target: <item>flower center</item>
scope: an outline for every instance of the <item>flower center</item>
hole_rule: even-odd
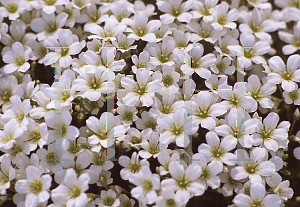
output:
[[[161,113],[166,114],[171,114],[169,113],[173,112],[173,108],[168,105],[164,105],[160,107],[160,109]]]
[[[72,199],[74,199],[81,195],[81,190],[80,186],[79,186],[75,184],[74,184],[72,189],[73,190],[69,192],[69,197]]]
[[[45,29],[48,33],[52,33],[56,31],[58,27],[56,23],[55,22],[52,22],[48,23],[48,24],[45,28]]]
[[[257,167],[258,164],[257,163],[252,161],[253,162],[248,163],[245,167],[245,171],[249,174],[255,174],[257,171],[258,170]]]
[[[115,200],[114,198],[110,197],[106,197],[103,202],[104,205],[108,206],[112,206]]]
[[[283,70],[281,75],[284,80],[291,80],[293,78],[293,74],[289,71]]]
[[[135,173],[139,172],[141,168],[141,165],[139,163],[133,162],[135,163],[130,162],[128,168],[130,172]]]
[[[9,132],[11,133],[8,133],[5,135],[1,137],[1,142],[3,143],[7,143],[12,140],[14,139],[14,137],[13,133]]]
[[[254,50],[253,52],[252,48],[247,48],[245,49],[244,50],[244,57],[249,58],[253,57]]]
[[[79,7],[80,8],[82,8],[85,4],[85,2],[81,0],[75,0],[75,5]]]
[[[69,47],[65,47],[67,48],[61,48],[61,56],[64,57],[67,55],[68,55],[69,51]]]
[[[10,98],[12,95],[12,94],[11,90],[7,90],[3,92],[5,93],[2,95],[2,98],[5,103],[10,102]]]
[[[41,192],[43,191],[43,184],[41,180],[39,179],[36,179],[32,180],[29,184],[29,188],[32,193],[36,195],[37,195]]]
[[[100,88],[101,84],[101,80],[100,79],[96,79],[96,77],[91,77],[89,81],[88,82],[89,89],[90,88],[94,90],[96,90]]]
[[[203,182],[207,180],[207,178],[208,180],[211,174],[209,170],[210,169],[204,168],[202,171],[202,173],[200,177],[201,182]]]
[[[150,129],[155,130],[157,125],[156,121],[153,119],[148,120],[145,124],[146,129],[147,128],[152,128]]]
[[[139,137],[133,136],[131,139],[131,143],[134,144],[138,144],[142,142],[142,139]]]
[[[70,154],[75,154],[79,153],[80,149],[80,146],[74,141],[70,141],[70,146],[69,144],[68,152],[72,153]]]
[[[250,25],[249,26],[254,33],[259,32],[260,32],[261,29],[259,24],[256,22],[250,22]]]
[[[144,95],[146,93],[147,89],[146,84],[144,85],[145,84],[138,85],[140,84],[137,84],[137,88],[135,90],[136,93],[140,96]]]
[[[153,188],[153,184],[151,180],[152,179],[144,179],[142,182],[142,187],[145,192],[151,191]]]
[[[177,136],[181,135],[183,131],[183,127],[179,127],[173,126],[172,131],[170,131],[174,134],[173,135]]]
[[[204,7],[200,9],[200,13],[204,16],[209,16],[212,14],[209,13],[209,9],[208,9],[205,7]]]
[[[29,132],[30,141],[34,143],[36,143],[41,139],[41,135],[39,131],[35,129],[34,130]]]
[[[158,153],[160,149],[159,145],[155,144],[150,144],[149,149],[148,148],[149,153],[153,155]]]
[[[165,63],[169,61],[170,59],[170,54],[168,55],[161,54],[159,58],[157,59],[159,59],[161,63]]]
[[[221,61],[222,62],[217,63],[216,66],[219,71],[225,71],[226,67],[225,63]]]
[[[62,93],[62,102],[63,102],[67,101],[70,97],[70,92],[67,88],[66,90],[64,90],[60,93]]]
[[[133,113],[130,111],[126,111],[123,115],[123,119],[126,121],[131,121],[133,117]]]
[[[12,3],[8,4],[6,8],[9,13],[14,13],[18,11],[18,4],[16,3]]]
[[[103,129],[102,132],[98,133],[97,136],[100,140],[106,140],[107,138],[107,133],[106,129]]]
[[[44,0],[44,1],[47,5],[48,6],[54,6],[57,1],[58,0]]]
[[[45,161],[49,164],[52,165],[56,165],[58,162],[56,158],[55,160],[55,156],[54,152],[48,152],[45,157]]]
[[[189,181],[184,178],[186,177],[183,177],[182,180],[181,180],[177,183],[180,188],[182,189],[186,189],[189,185]]]
[[[298,96],[298,91],[296,90],[292,90],[294,91],[289,92],[289,94],[288,94],[290,98],[294,101],[297,100],[299,95]]]
[[[24,66],[22,65],[25,64],[26,61],[25,58],[21,55],[19,56],[15,59],[15,65],[18,67]]]
[[[165,87],[171,87],[169,86],[173,85],[174,80],[173,79],[172,75],[168,74],[169,75],[164,75],[162,79],[162,81]]]
[[[170,198],[166,200],[166,206],[169,207],[176,207],[176,201],[175,203],[174,199]]]
[[[222,15],[219,15],[217,19],[217,23],[218,23],[223,26],[227,23],[227,17]]]

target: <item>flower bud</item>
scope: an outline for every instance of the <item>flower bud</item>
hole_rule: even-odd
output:
[[[299,108],[297,108],[294,113],[294,117],[293,115],[295,121],[299,120],[300,116]]]
[[[84,119],[85,116],[84,113],[80,112],[77,117],[77,119],[81,120]]]
[[[95,197],[95,194],[91,193],[87,193],[88,201],[89,203],[93,201]]]
[[[75,105],[75,109],[78,113],[81,109],[80,105]]]

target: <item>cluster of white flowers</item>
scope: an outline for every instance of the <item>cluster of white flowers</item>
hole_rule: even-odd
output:
[[[139,206],[170,207],[199,206],[188,202],[194,197],[202,196],[207,191],[213,190],[221,196],[232,198],[230,207],[282,207],[294,194],[289,182],[288,151],[300,160],[300,147],[288,149],[289,142],[300,142],[299,112],[300,100],[300,43],[300,0],[234,0],[230,1],[212,0],[158,0],[149,2],[124,0],[0,0],[0,47],[1,51],[0,84],[0,205],[24,207],[132,207]],[[55,71],[55,79],[49,86],[46,75],[51,70]]]

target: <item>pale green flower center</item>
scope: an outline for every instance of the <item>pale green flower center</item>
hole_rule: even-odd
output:
[[[226,24],[228,20],[226,16],[220,15],[219,15],[217,19],[217,23],[218,23],[223,26]]]
[[[262,97],[261,98],[260,92],[254,92],[254,90],[251,94],[252,97],[257,101],[261,99]]]
[[[50,165],[56,165],[58,162],[56,158],[55,159],[55,155],[54,152],[48,152],[45,157],[45,161]]]
[[[49,6],[54,6],[57,1],[58,0],[44,0],[45,3]]]
[[[29,184],[29,188],[32,193],[36,195],[37,195],[41,192],[43,191],[43,184],[41,180],[39,179],[36,179],[32,180]]]
[[[249,174],[255,174],[258,170],[257,166],[259,165],[255,162],[253,161],[251,162],[247,162],[249,163],[245,165],[245,171]]]
[[[196,109],[195,112],[196,112],[196,116],[197,116],[203,119],[209,116],[208,111],[199,109],[200,110]]]
[[[195,57],[191,58],[193,59],[191,63],[191,68],[196,69],[200,67],[201,63],[199,59],[200,58]]]
[[[222,62],[217,63],[216,66],[219,71],[225,71],[226,67],[226,64],[225,63],[221,61]]]
[[[41,139],[41,135],[39,131],[35,129],[31,131],[30,130],[28,136],[31,142],[36,143]]]
[[[146,122],[145,123],[145,127],[148,128],[152,128],[150,129],[155,130],[157,125],[156,121],[152,119],[151,119]]]
[[[135,163],[130,162],[128,168],[131,173],[136,173],[140,171],[141,167],[142,166],[138,163],[134,162]]]
[[[260,131],[261,138],[264,140],[270,139],[273,135],[273,131],[269,130],[268,130],[264,128],[264,129]]]
[[[144,62],[139,61],[137,65],[136,64],[137,69],[141,68],[145,68],[146,67],[146,63]]]
[[[23,66],[26,62],[25,58],[23,57],[25,56],[18,56],[15,60],[15,64],[18,68],[19,67]]]
[[[181,180],[178,181],[177,184],[179,188],[183,189],[187,189],[187,187],[188,187],[190,183],[185,177],[184,175],[181,179]]]
[[[10,132],[11,133],[7,133],[5,137],[5,135],[1,137],[1,142],[3,143],[7,143],[12,140],[14,139],[14,134]]]
[[[113,205],[113,204],[115,201],[115,199],[111,197],[106,197],[103,202],[104,205],[109,206]]]
[[[151,180],[152,179],[144,179],[142,182],[142,187],[145,192],[151,191],[153,188],[153,184]]]
[[[136,136],[132,136],[131,139],[131,143],[134,144],[138,144],[142,142],[142,138]]]
[[[213,156],[213,157],[218,159],[224,155],[226,153],[221,149],[216,147],[215,146],[211,152]]]
[[[200,177],[200,181],[203,182],[210,178],[211,174],[210,170],[207,168],[203,168],[202,171],[202,173]]]
[[[169,207],[175,207],[176,205],[176,201],[175,203],[174,199],[170,198],[166,200],[166,206]]]
[[[158,57],[160,58],[158,58],[161,63],[165,63],[169,61],[170,61],[170,57],[171,53],[167,55],[162,54]]]
[[[48,24],[45,28],[45,29],[48,33],[52,33],[56,31],[58,29],[58,25],[54,22],[52,22],[48,23]]]
[[[260,201],[262,200],[254,199],[253,199],[251,204],[252,206],[253,207],[264,207],[265,205]]]
[[[248,58],[252,58],[254,53],[253,49],[251,48],[248,48],[244,49],[244,57]]]
[[[200,13],[204,16],[210,16],[211,14],[209,12],[209,8],[204,7],[200,9]]]
[[[220,48],[221,51],[225,54],[229,54],[230,51],[229,50],[227,47],[227,45],[222,45]]]
[[[286,71],[288,70],[283,70],[281,75],[284,80],[292,80],[293,76],[294,77],[291,71],[290,73],[290,70]]]
[[[256,22],[251,22],[250,21],[249,26],[254,33],[260,32],[262,28],[261,28],[260,24],[259,24]]]
[[[85,2],[81,0],[75,0],[74,4],[80,8],[82,8],[85,4]]]
[[[294,91],[289,92],[289,94],[288,94],[290,98],[294,101],[297,100],[299,95],[298,96],[298,91],[296,90],[292,90]]]
[[[67,48],[61,48],[61,56],[64,57],[67,55],[68,55],[69,51],[69,47],[65,47]]]
[[[70,141],[70,145],[68,149],[68,152],[72,153],[70,154],[75,154],[79,153],[80,149],[81,149],[79,145],[74,141]]]
[[[133,117],[133,113],[130,111],[126,111],[123,115],[123,119],[126,121],[131,121]]]
[[[231,186],[235,186],[236,182],[231,176],[229,176],[227,177],[227,181]]]
[[[159,111],[160,109],[161,113],[165,114],[169,114],[173,112],[174,111],[173,107],[171,107],[168,105],[161,105],[163,106],[159,106]]]
[[[23,151],[23,145],[20,144],[16,144],[16,141],[13,146],[9,151],[9,155],[10,153],[14,158],[18,153]]]
[[[206,31],[202,30],[203,31],[199,31],[199,36],[203,38],[209,38],[211,34],[211,32],[210,31]]]
[[[137,86],[134,86],[134,92],[138,94],[140,96],[144,95],[146,92],[148,88],[146,84],[141,84],[141,85],[137,83]]]
[[[14,13],[18,11],[18,4],[16,3],[9,3],[6,8],[9,13]]]
[[[9,182],[9,178],[5,173],[0,171],[0,186],[4,186],[5,184]]]
[[[69,197],[72,199],[74,199],[81,195],[81,187],[75,184],[74,184],[72,188],[70,188],[71,191],[69,193]]]
[[[118,21],[119,22],[123,21],[121,20],[127,17],[127,12],[126,11],[123,11],[119,12],[119,13],[115,15]]]
[[[19,112],[15,114],[15,117],[17,121],[19,124],[22,123],[23,119],[24,119],[25,115],[24,111],[21,109],[18,111]]]
[[[101,86],[101,79],[96,79],[96,77],[91,77],[88,81],[87,83],[88,87],[94,90],[96,90],[100,88]]]
[[[184,130],[182,126],[180,127],[178,127],[174,125],[173,126],[171,130],[172,134],[176,136],[178,136],[182,134]]]
[[[149,153],[153,155],[158,153],[160,149],[159,145],[155,144],[150,144],[149,149],[148,148]]]
[[[129,47],[128,43],[124,41],[125,42],[119,42],[118,45],[119,48],[125,50],[127,50]]]
[[[98,139],[102,140],[106,140],[107,138],[107,130],[106,129],[102,129],[104,130],[100,131],[97,133],[96,134],[98,138]]]
[[[171,87],[169,86],[173,85],[174,80],[173,79],[172,75],[168,74],[166,76],[165,74],[162,78],[162,81],[165,87]]]
[[[239,99],[238,101],[237,95],[236,95],[233,93],[232,92],[231,99],[229,100],[232,105],[237,106]]]

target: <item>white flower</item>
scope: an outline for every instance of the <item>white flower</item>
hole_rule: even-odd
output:
[[[139,154],[138,154],[135,152],[133,152],[131,158],[131,159],[128,157],[123,155],[119,157],[119,164],[123,167],[124,167],[120,172],[120,174],[123,180],[128,180],[132,174],[135,174],[140,172],[142,167],[146,165],[149,166],[149,162],[146,161],[148,160],[142,159],[144,160],[139,160]]]
[[[134,6],[132,7],[128,7],[127,9],[131,12],[135,14],[136,13],[140,11],[143,11],[147,13],[149,17],[157,14],[158,13],[154,12],[155,10],[155,6],[151,4],[144,5],[146,4],[142,1],[139,0],[134,2]]]
[[[203,45],[199,44],[197,44],[192,48],[190,52],[191,54],[186,53],[184,56],[179,56],[180,61],[184,63],[186,63],[181,66],[181,70],[182,70],[184,74],[189,76],[193,74],[194,72],[198,74],[201,78],[207,79],[210,77],[211,73],[207,68],[211,66],[215,63],[216,59],[215,55],[211,53],[204,56],[203,57],[204,50]]]
[[[122,78],[121,83],[122,87],[123,87],[130,92],[123,98],[124,105],[133,106],[137,105],[140,101],[143,103],[143,106],[150,106],[153,104],[153,100],[154,92],[158,92],[161,88],[161,84],[158,80],[150,81],[149,83],[149,72],[146,68],[141,68],[136,71],[137,84],[133,79],[126,77]]]
[[[48,13],[46,14],[51,14],[55,12],[56,10],[56,6],[60,5],[64,5],[69,3],[69,0],[39,0],[43,7],[43,12]]]
[[[112,75],[114,75],[114,74],[107,70],[106,71],[104,66],[100,67],[98,67],[95,71],[95,73],[89,73],[88,74],[87,69],[84,69],[79,71],[80,75],[72,82],[72,86],[73,85],[75,90],[80,91],[78,95],[78,96],[82,96],[83,98],[87,98],[91,101],[98,101],[101,96],[101,94],[105,93],[103,94],[109,93],[114,91],[114,84]]]
[[[277,31],[278,27],[275,21],[271,19],[265,19],[262,12],[259,11],[261,10],[255,9],[249,13],[245,11],[241,11],[240,14],[240,18],[243,23],[239,26],[240,31],[243,33],[254,33],[255,36],[260,39],[265,41],[270,42],[272,38],[270,34],[267,33]]]
[[[195,21],[191,21],[187,26],[188,29],[193,32],[191,35],[191,41],[193,42],[197,42],[201,40],[204,40],[211,43],[215,43],[220,37],[226,34],[226,29],[224,29],[220,31],[215,30],[211,25],[210,23],[206,23],[202,21],[201,20],[200,24]]]
[[[251,185],[250,190],[250,196],[243,193],[241,193],[235,196],[234,201],[235,205],[238,207],[245,207],[256,206],[275,207],[279,207],[281,203],[279,198],[278,195],[272,194],[270,194],[266,195],[266,193],[265,186],[259,183],[255,183]]]
[[[216,103],[219,97],[216,95],[208,91],[200,91],[200,92],[192,97],[191,102],[192,100],[191,105],[192,109],[191,112],[193,121],[197,123],[198,125],[201,124],[201,127],[211,130],[216,126],[216,122],[215,121],[212,117],[217,117],[222,115],[226,113],[228,108],[220,103]]]
[[[175,0],[170,0],[164,1],[158,0],[156,3],[160,11],[163,12],[167,13],[160,16],[160,18],[163,24],[168,24],[172,23],[176,19],[181,22],[184,22],[189,23],[192,18],[192,15],[188,12],[193,6],[194,2],[193,0],[189,0],[183,3],[182,4],[182,0],[177,1]]]
[[[190,116],[185,117],[185,110],[181,109],[177,109],[171,118],[169,115],[163,114],[162,114],[158,117],[157,121],[158,125],[165,131],[161,134],[160,139],[161,143],[165,144],[169,144],[175,141],[176,141],[176,145],[180,147],[187,147],[190,141],[188,135],[195,134],[198,129],[198,123],[196,123],[192,121],[192,117]]]
[[[138,55],[134,55],[131,57],[132,61],[135,64],[132,67],[132,72],[136,74],[137,69],[144,68],[145,68],[150,71],[150,76],[154,72],[150,70],[154,69],[154,67],[155,66],[151,65],[150,56],[148,52],[146,51],[144,51],[140,53],[138,57],[136,56]]]
[[[28,141],[29,141],[30,151],[32,151],[36,149],[38,144],[39,146],[39,148],[43,148],[43,146],[47,143],[48,139],[48,133],[47,126],[45,122],[41,123],[38,126],[36,123],[33,119],[29,118],[28,117],[28,122],[27,129],[23,134],[22,138]]]
[[[185,169],[183,165],[179,164],[179,162],[177,161],[172,161],[169,165],[169,171],[172,177],[173,178],[164,179],[161,184],[162,187],[161,187],[163,191],[166,190],[173,192],[176,191],[175,197],[183,203],[187,203],[189,199],[193,196],[198,196],[203,194],[205,190],[203,185],[200,184],[197,180],[200,176],[202,172],[201,167],[195,164],[191,164]]]
[[[152,134],[152,129],[150,128],[148,128],[144,130],[141,132],[135,128],[130,128],[124,138],[124,145],[127,150],[127,151],[131,149],[132,148],[139,150],[140,150],[142,142],[143,139],[148,140],[150,136],[151,132]]]
[[[298,22],[293,28],[293,34],[287,33],[289,32],[279,31],[278,34],[279,38],[287,44],[282,47],[282,51],[284,55],[289,55],[294,53],[298,50],[300,49],[300,23]]]
[[[166,149],[159,154],[157,158],[159,162],[162,166],[159,166],[159,171],[160,175],[165,175],[169,173],[169,164],[173,161],[178,161],[180,158],[179,152],[177,151],[173,151],[173,155],[172,153],[171,157]]]
[[[49,142],[57,141],[61,142],[62,150],[66,150],[68,149],[70,144],[70,140],[74,140],[79,136],[79,132],[78,128],[74,126],[70,126],[72,119],[71,113],[67,110],[62,110],[60,113],[52,111],[49,111],[45,116],[45,121],[48,127],[52,128],[52,130],[49,130],[48,134]]]
[[[209,12],[210,8],[212,8],[216,6],[218,2],[217,0],[206,0],[202,1],[194,1],[194,7],[192,9],[191,13],[193,17],[191,18],[196,19],[203,17],[203,21],[206,23],[214,21],[213,20],[213,16]]]
[[[102,112],[100,119],[97,119],[97,118],[93,116],[89,117],[89,118],[86,122],[88,126],[92,131],[88,138],[88,140],[89,144],[93,145],[92,150],[92,151],[99,152],[102,147],[107,148],[114,144],[114,137],[117,137],[125,134],[126,130],[124,126],[125,125],[121,125],[115,126],[114,121],[115,118],[112,113],[104,112],[103,114]]]
[[[135,107],[134,106],[130,106],[122,105],[117,108],[118,115],[119,114],[118,116],[120,119],[122,123],[131,125],[133,123],[131,122],[135,122],[138,118],[136,115],[137,111]]]
[[[32,30],[37,33],[38,33],[37,36],[39,41],[43,40],[50,36],[54,38],[58,39],[59,35],[59,32],[63,29],[61,29],[65,24],[68,17],[68,14],[64,13],[60,13],[60,14],[56,16],[54,13],[48,14],[47,14],[44,12],[42,12],[42,18],[37,18],[32,20],[30,25]]]
[[[219,55],[216,60],[216,62],[215,64],[211,66],[211,70],[216,74],[219,74],[219,76],[226,74],[227,75],[232,75],[235,71],[236,70],[235,66],[231,65],[230,67],[231,61],[228,57],[223,57],[220,55]],[[226,76],[221,76],[224,77],[228,77]]]
[[[249,33],[242,33],[240,36],[240,41],[242,46],[238,45],[230,46],[226,47],[235,55],[233,56],[237,56],[238,60],[239,67],[243,68],[247,68],[251,66],[253,62],[257,64],[265,64],[266,62],[262,55],[267,53],[270,50],[270,46],[268,42],[262,41],[257,41],[256,43],[255,39],[254,35],[253,35]]]
[[[15,139],[21,136],[25,130],[24,127],[19,127],[17,123],[16,119],[12,119],[4,125],[4,130],[0,130],[0,148],[9,149],[11,149],[13,146],[15,142]]]
[[[175,61],[175,55],[173,55],[173,51],[175,46],[175,42],[173,38],[174,37],[166,36],[162,39],[162,43],[149,43],[146,45],[146,49],[152,57],[150,57],[150,64],[155,66],[166,65],[171,66],[175,64],[174,59]]]
[[[290,183],[289,179],[282,182],[282,178],[281,177],[278,173],[274,173],[274,175],[266,179],[267,183],[271,188],[271,192],[277,194],[281,199],[282,203],[286,201],[292,197],[294,192],[293,193],[293,189],[289,187]]]
[[[203,186],[203,187],[205,191],[208,187],[209,186],[213,189],[215,189],[220,186],[220,177],[217,175],[222,171],[222,167],[216,162],[210,162],[208,165],[208,162],[204,156],[205,155],[199,154],[201,153],[197,153],[192,156],[192,163],[193,163],[200,166],[202,170],[200,175],[197,179],[197,183],[198,182],[200,181],[200,185]]]
[[[228,152],[232,150],[236,147],[237,142],[236,138],[235,138],[231,136],[226,136],[226,137],[222,139],[221,144],[219,138],[215,132],[209,132],[207,133],[206,134],[206,141],[208,144],[203,143],[199,146],[198,147],[198,152],[206,157],[207,161],[212,163],[216,162],[222,169],[223,167],[223,163],[227,164],[228,165],[235,165],[236,155],[233,154]]]
[[[51,186],[52,177],[48,174],[41,176],[41,172],[40,171],[37,167],[33,166],[27,166],[26,171],[27,179],[22,179],[17,181],[15,185],[15,189],[20,193],[27,194],[26,196],[25,205],[27,207],[34,207],[38,205],[38,203],[47,201],[50,197],[50,193],[47,191]]]
[[[134,174],[129,177],[129,181],[137,186],[131,190],[131,195],[136,198],[139,199],[145,199],[145,200],[147,204],[151,204],[155,202],[157,198],[157,194],[155,190],[159,189],[160,187],[160,179],[159,175],[155,174],[152,174],[148,166],[143,166],[140,172],[136,174]]]
[[[15,20],[20,16],[19,13],[22,13],[26,8],[26,2],[25,2],[21,0],[2,0],[0,1],[2,6],[0,10],[1,14],[5,17],[9,17],[9,20]]]
[[[97,8],[96,5],[97,4],[90,4],[92,5],[86,7],[81,14],[81,17],[76,21],[79,23],[84,23],[88,22],[93,23],[100,25],[102,22],[106,22],[104,21],[110,17],[106,14],[105,14],[109,8],[105,8],[101,7]]]
[[[118,36],[123,32],[126,27],[126,25],[118,22],[116,19],[112,18],[107,18],[109,19],[106,19],[104,28],[103,28],[100,26],[93,23],[89,23],[85,25],[84,30],[93,34],[93,35],[87,37],[90,39],[95,38],[99,39],[103,39],[103,41],[112,40],[110,41],[115,41],[117,36]]]
[[[148,22],[148,16],[146,12],[144,12],[138,11],[134,16],[134,20],[130,19],[124,19],[123,22],[131,27],[129,28],[128,29],[127,27],[126,32],[130,32],[130,35],[129,33],[128,38],[133,38],[136,40],[142,39],[143,40],[148,42],[152,42],[152,43],[156,41],[156,37],[154,33],[153,32],[158,29],[161,25],[161,22],[158,20],[152,20]]]
[[[0,14],[0,41],[1,39],[1,34],[3,33],[7,33],[8,29],[8,25],[7,24],[3,22],[3,18],[4,18],[2,14]]]
[[[69,207],[81,207],[86,205],[88,201],[88,198],[85,192],[86,191],[88,190],[88,183],[90,179],[89,175],[86,173],[81,174],[78,178],[74,169],[70,168],[71,169],[67,169],[65,177],[63,183],[60,184],[56,189],[52,190],[51,195],[52,199],[55,199],[61,196],[63,196],[67,199],[66,206]]]
[[[15,170],[11,165],[11,161],[9,157],[7,156],[3,156],[1,162],[0,179],[1,180],[0,187],[0,193],[2,194],[6,194],[6,189],[10,188],[10,181],[14,179],[16,174],[15,171]]]
[[[107,207],[111,206],[112,207],[116,207],[120,205],[120,201],[119,198],[116,198],[116,193],[111,189],[107,190],[109,191],[102,190],[100,196],[100,198],[96,198],[95,203],[100,206],[103,207]]]
[[[116,1],[111,4],[110,9],[112,11],[113,15],[111,17],[116,19],[119,23],[122,23],[123,20],[128,18],[130,15],[132,10],[133,5],[130,3],[126,1]]]
[[[27,99],[22,102],[20,97],[17,94],[16,96],[12,96],[10,99],[12,104],[12,108],[5,111],[2,117],[1,117],[3,121],[7,122],[12,119],[16,119],[17,122],[19,126],[25,126],[28,124],[28,120],[27,116],[31,110],[30,99]]]
[[[245,110],[241,109],[232,108],[226,117],[226,123],[221,124],[221,125],[214,128],[214,130],[217,134],[225,137],[227,136],[231,136],[238,139],[239,142],[242,146],[247,148],[252,147],[253,139],[251,135],[250,134],[254,133],[257,126],[257,122],[259,122],[255,119],[251,119],[250,115],[247,113],[245,114]],[[239,114],[240,116],[241,114],[242,119],[238,119]],[[244,112],[245,115],[243,115]]]
[[[56,7],[56,11],[58,14],[63,13],[63,12],[68,14],[69,15],[65,24],[66,27],[70,27],[70,28],[74,27],[75,24],[77,19],[80,17],[80,10],[78,9],[74,6],[74,9],[73,6],[74,4],[70,3],[72,2],[68,2],[67,4],[63,6],[64,5],[59,5]]]
[[[263,145],[266,149],[271,150],[275,152],[280,148],[286,148],[288,143],[288,129],[290,125],[290,123],[286,121],[281,122],[278,126],[279,127],[276,127],[279,121],[279,115],[276,113],[272,112],[267,115],[267,116],[263,121],[263,123],[259,122],[258,123],[256,131],[253,135],[254,140],[253,143],[254,146],[261,145]]]
[[[227,85],[219,85],[218,90],[218,94],[221,98],[225,99],[227,99],[220,102],[225,105],[228,109],[236,107],[240,108],[244,108],[249,112],[254,112],[257,108],[257,104],[255,100],[250,96],[246,95],[246,89],[245,82],[235,82],[234,87]]]
[[[289,92],[283,91],[283,94],[282,94],[284,98],[286,103],[289,104],[300,105],[300,89],[298,89],[298,85],[295,85],[295,86],[294,90],[293,90]]]
[[[76,35],[75,36],[73,40],[73,35],[71,31],[63,29],[59,33],[58,42],[57,39],[51,36],[46,39],[45,39],[44,43],[46,47],[51,47],[56,50],[56,48],[59,48],[60,53],[55,52],[51,52],[47,54],[44,58],[43,63],[46,65],[50,65],[58,61],[59,61],[60,66],[65,68],[71,65],[72,63],[72,59],[71,55],[75,55],[79,53],[81,51],[82,47],[80,43],[74,40],[78,39]]]
[[[29,55],[31,52],[32,51],[31,48],[27,47],[24,48],[22,44],[19,42],[17,42],[12,45],[12,51],[6,52],[3,57],[3,61],[9,64],[4,67],[4,72],[7,73],[11,73],[17,70],[21,72],[25,72],[30,68],[30,64],[27,62],[29,59]]]
[[[224,28],[222,27],[233,29],[237,28],[236,27],[236,23],[232,22],[236,20],[237,20],[239,14],[238,10],[234,9],[231,9],[228,13],[229,6],[226,2],[222,2],[222,3],[214,7],[209,9],[209,13],[212,14],[213,18],[213,23],[211,24],[213,28],[217,30],[218,31],[220,31]]]
[[[294,90],[296,82],[300,82],[300,69],[299,71],[300,63],[300,56],[298,55],[293,55],[288,57],[287,64],[286,66],[279,56],[275,56],[269,59],[269,62],[268,60],[270,66],[273,71],[267,75],[267,77],[268,83],[277,84],[281,84],[282,89],[288,92],[290,92]]]
[[[122,33],[117,37],[117,41],[114,41],[112,42],[113,44],[117,49],[118,50],[122,52],[123,53],[137,48],[137,45],[131,45],[134,43],[135,39],[133,38],[128,38]]]
[[[262,86],[262,85],[257,75],[251,75],[248,79],[248,83],[246,83],[247,91],[250,92],[254,100],[258,101],[260,105],[264,108],[273,108],[274,104],[270,96],[271,95],[276,91],[276,85],[272,84],[266,83]]]
[[[251,183],[262,183],[262,176],[271,176],[275,171],[275,165],[273,162],[269,161],[264,161],[264,160],[266,156],[266,149],[262,148],[255,148],[251,151],[250,156],[250,161],[248,154],[245,150],[241,150],[243,154],[243,160],[237,160],[237,164],[240,166],[234,167],[231,171],[231,175],[233,179],[238,180],[243,179],[249,177]],[[237,153],[241,153],[239,152],[237,151]]]
[[[220,178],[222,183],[224,183],[223,187],[222,188],[222,194],[227,197],[232,196],[233,194],[233,190],[237,193],[241,190],[243,186],[243,182],[239,182],[233,179],[230,174],[231,174],[231,171],[232,167],[228,166],[227,167],[227,171],[225,172],[221,172],[219,175]]]
[[[149,115],[149,112],[145,111],[143,111],[141,115],[141,119],[140,117],[136,122],[136,127],[141,130],[147,129],[149,128],[153,130],[154,131],[156,131],[157,124],[157,120]]]
[[[156,132],[152,132],[152,133],[149,139],[147,140],[143,140],[141,146],[144,149],[139,151],[139,155],[143,158],[147,159],[153,156],[155,158],[164,150],[166,149],[167,145],[165,144],[160,143],[159,139],[159,134]]]
[[[161,196],[158,197],[156,204],[157,207],[179,207],[183,205],[182,201],[179,200],[179,198],[177,198],[175,193],[167,189],[161,192]]]

